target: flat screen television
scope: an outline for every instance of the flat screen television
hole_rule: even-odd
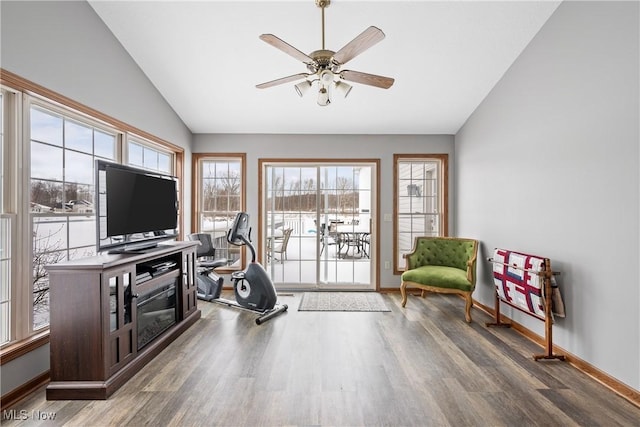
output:
[[[97,251],[113,253],[144,252],[156,247],[159,241],[177,238],[178,199],[177,194],[177,181],[175,177],[102,160],[96,160],[96,213]]]

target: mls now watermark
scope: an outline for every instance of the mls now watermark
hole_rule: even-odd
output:
[[[29,411],[25,410],[3,410],[2,417],[3,420],[34,420],[43,421],[48,420],[53,421],[56,417],[56,412],[48,412],[36,410]]]

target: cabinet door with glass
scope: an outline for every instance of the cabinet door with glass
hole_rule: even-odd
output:
[[[197,297],[196,272],[196,251],[184,251],[182,257],[182,291],[183,295],[182,302],[182,306],[180,315],[180,319],[184,319],[197,310]]]
[[[121,268],[107,271],[103,274],[102,283],[104,291],[103,296],[103,302],[105,325],[108,329],[108,333],[103,334],[106,338],[107,360],[109,375],[119,370],[135,357],[137,345],[136,346],[137,335],[135,330],[136,320],[136,312],[134,286],[135,272],[134,268]]]

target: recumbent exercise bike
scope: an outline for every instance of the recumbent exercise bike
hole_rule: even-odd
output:
[[[228,263],[225,258],[215,259],[215,249],[211,243],[211,235],[196,234],[188,236],[192,240],[200,240],[202,248],[202,256],[213,257],[213,260],[198,261],[198,273],[197,278],[198,298],[240,309],[261,314],[255,321],[258,325],[288,310],[287,304],[277,305],[277,294],[273,284],[262,265],[256,262],[256,252],[250,237],[249,215],[244,212],[239,212],[227,234],[227,241],[236,246],[248,246],[251,252],[251,261],[245,270],[233,272],[231,276],[236,302],[219,297],[223,286],[223,279],[214,273],[214,269]],[[198,252],[198,258],[201,252],[199,247]],[[208,240],[209,243],[202,244]]]

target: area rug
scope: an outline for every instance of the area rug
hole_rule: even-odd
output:
[[[386,312],[391,311],[387,307],[381,294],[373,292],[305,292],[302,297],[298,311],[332,311],[355,312]]]

